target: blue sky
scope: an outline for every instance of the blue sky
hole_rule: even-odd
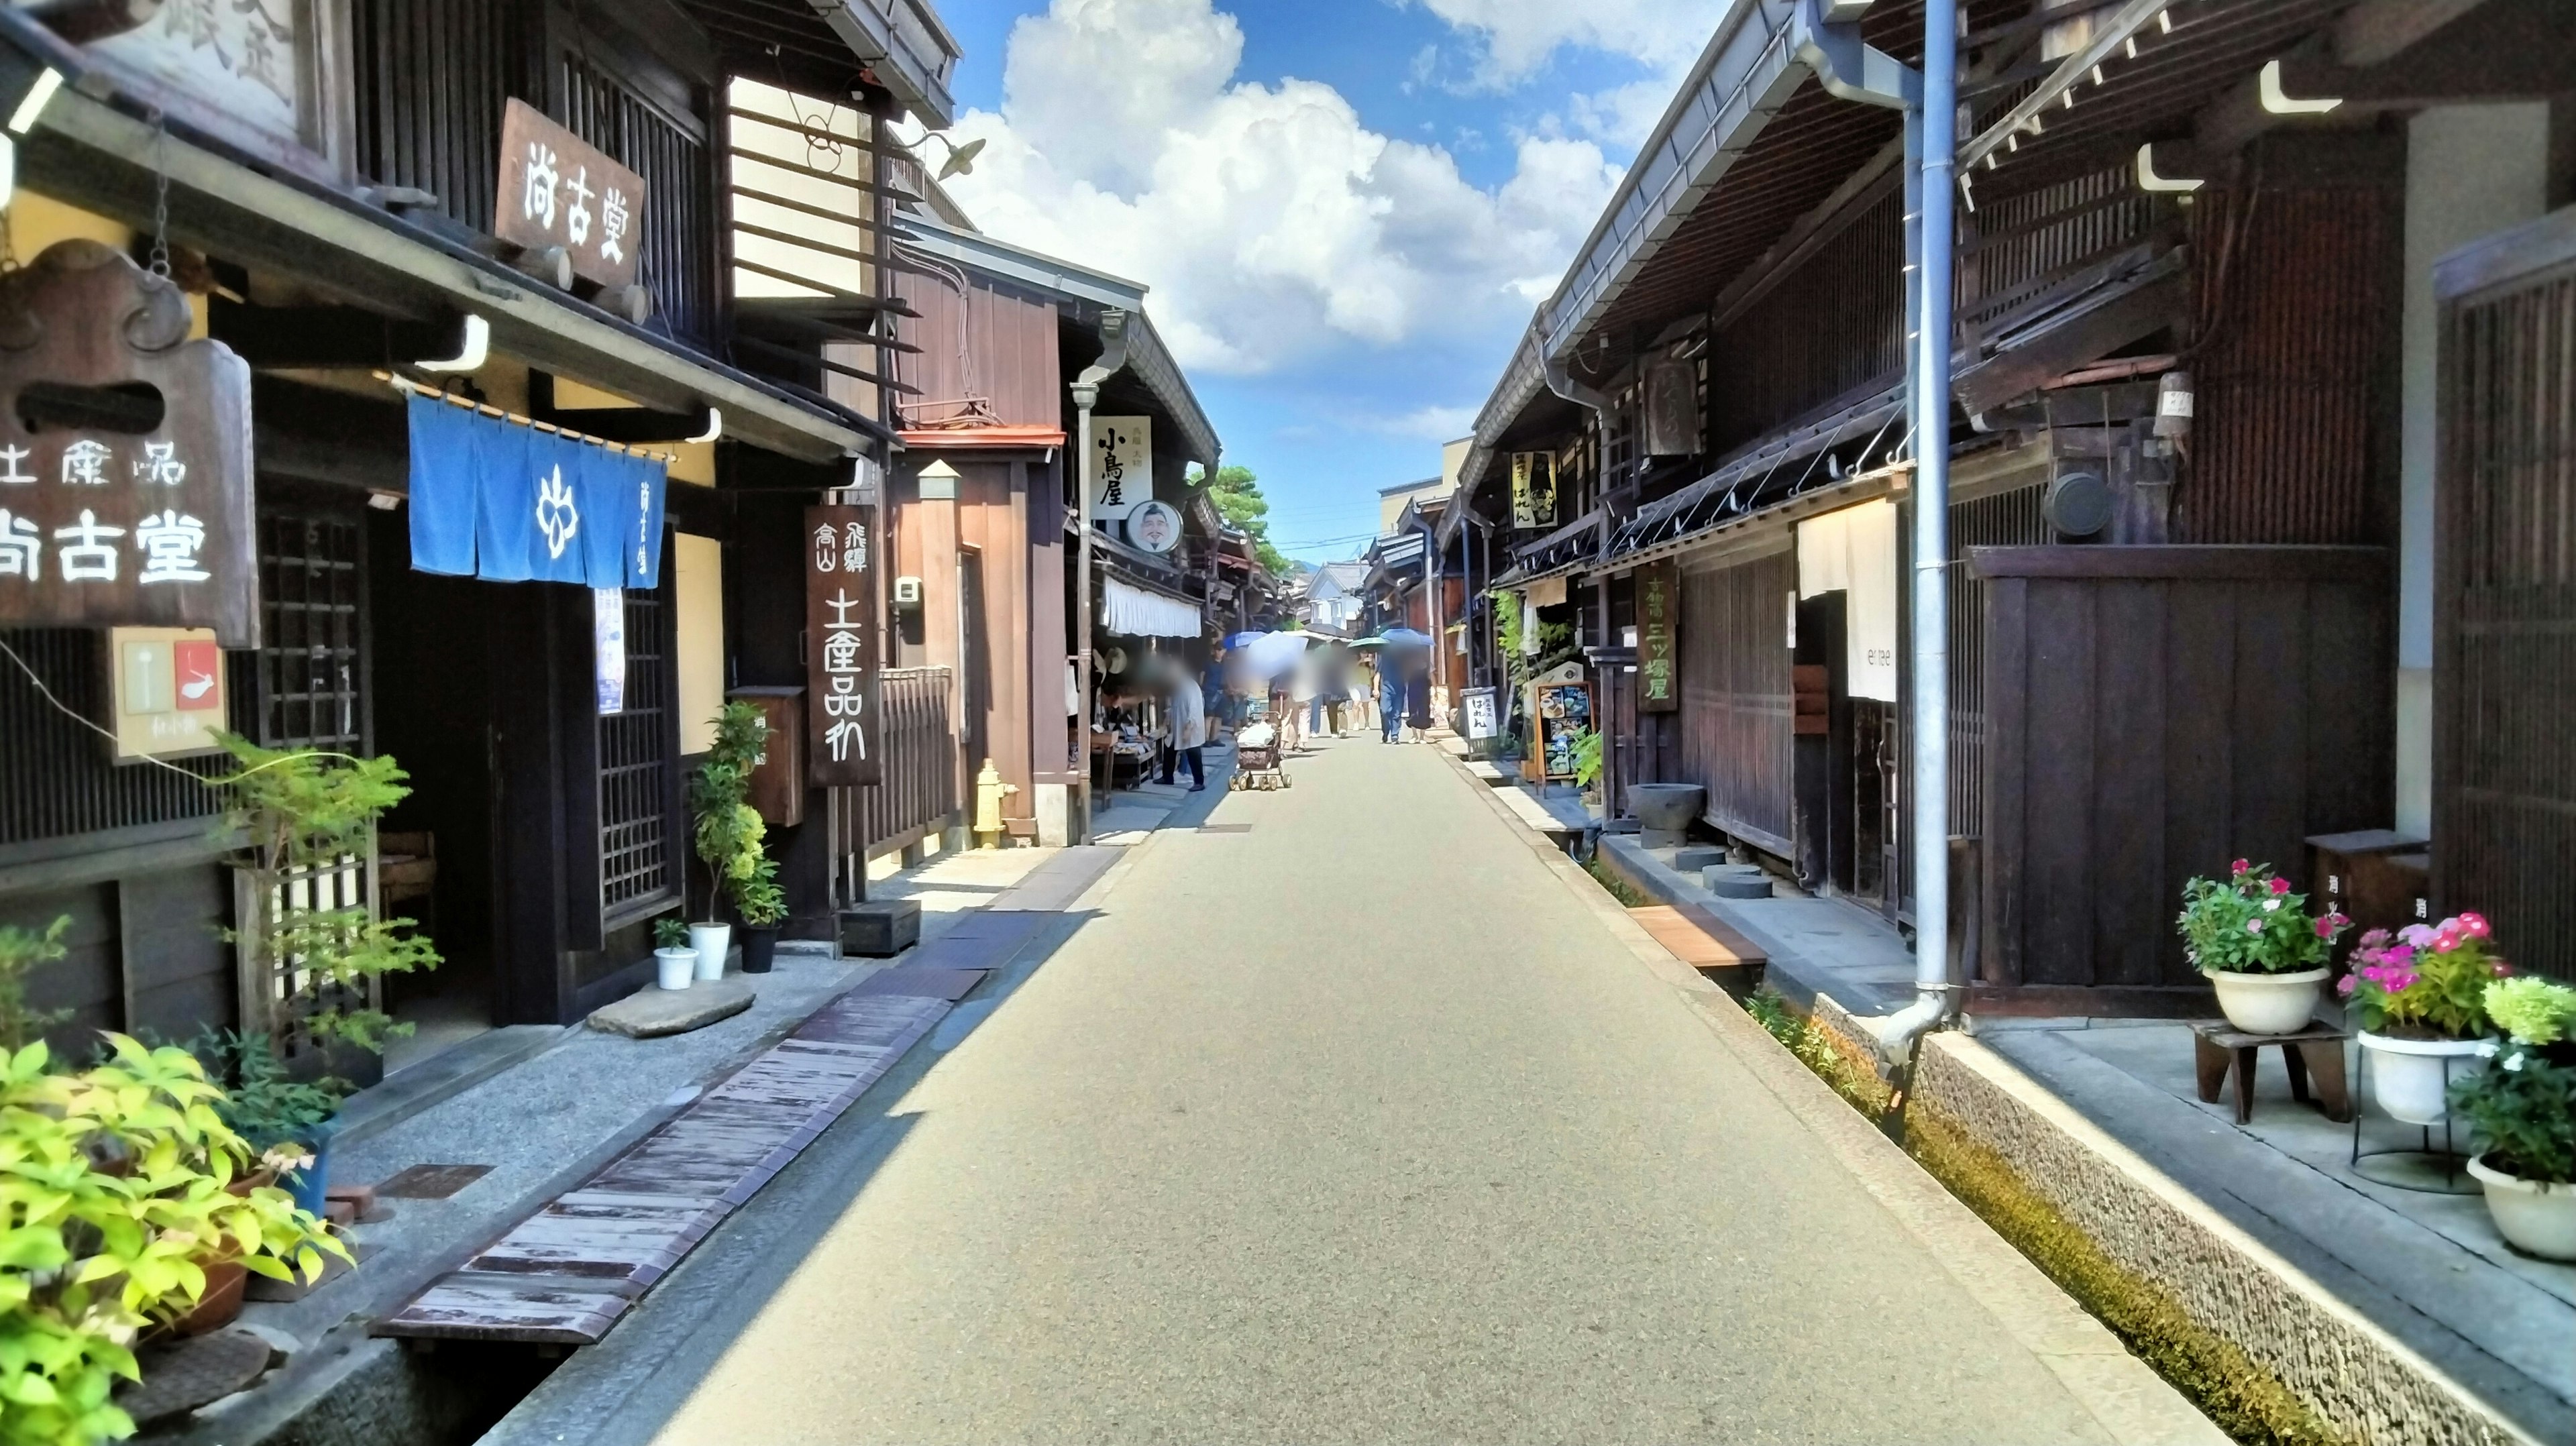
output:
[[[946,0],[941,11],[967,52],[956,79],[960,136],[989,140],[975,174],[951,185],[976,222],[1000,237],[1147,283],[1151,311],[1225,440],[1226,457],[1259,473],[1283,550],[1316,562],[1354,554],[1375,528],[1377,489],[1437,473],[1440,441],[1465,432],[1538,300],[1552,287],[1724,0]]]

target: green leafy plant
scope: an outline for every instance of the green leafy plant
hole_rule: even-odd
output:
[[[71,1017],[70,1010],[40,1011],[29,1008],[26,1002],[26,980],[37,968],[66,956],[68,950],[62,941],[71,923],[70,916],[61,916],[41,933],[10,926],[0,926],[0,1047],[14,1051],[42,1036],[45,1031]]]
[[[292,961],[300,982],[278,1027],[300,1026],[318,1043],[338,1042],[380,1052],[386,1039],[410,1033],[370,1003],[373,983],[385,975],[434,968],[442,959],[409,918],[377,919],[364,907],[321,909],[304,906],[304,875],[344,868],[366,853],[376,820],[410,794],[405,774],[390,757],[362,758],[316,750],[268,750],[234,734],[218,734],[218,740],[240,767],[211,782],[232,801],[227,823],[248,837],[241,864],[253,876],[255,897],[265,901],[248,934],[232,933],[235,942],[250,939],[262,961]]]
[[[1490,594],[1498,621],[1498,642],[1511,683],[1516,689],[1572,657],[1574,650],[1572,625],[1540,622],[1536,628],[1536,649],[1529,649],[1530,635],[1525,628],[1521,595],[1498,590]]]
[[[2364,933],[2351,959],[2355,970],[2337,985],[2362,1029],[2383,1036],[2419,1039],[2472,1039],[2492,1032],[2486,1001],[2490,984],[2511,976],[2510,966],[2492,951],[2488,921],[2474,913],[2463,913],[2433,925],[2411,924],[2392,937],[2385,929]]]
[[[714,875],[716,887],[710,892],[708,922],[718,921],[721,897],[732,894],[739,904],[739,890],[756,877],[765,857],[762,846],[766,825],[748,802],[751,774],[764,757],[770,729],[764,713],[755,705],[738,701],[725,704],[713,720],[717,734],[705,761],[690,780],[690,806],[696,817],[693,838],[696,853]]]
[[[1599,730],[1585,729],[1575,735],[1572,744],[1574,776],[1579,787],[1588,794],[1594,791],[1602,770],[1602,755],[1603,739]]]
[[[2191,964],[2205,972],[2256,974],[2296,973],[2325,965],[2334,941],[2350,921],[2337,912],[2315,917],[2307,910],[2307,899],[2265,865],[2252,865],[2240,858],[2234,861],[2227,881],[2196,877],[2185,886],[2185,905],[2178,919]]]
[[[2485,1013],[2507,1032],[2505,1043],[2480,1046],[2492,1064],[2451,1083],[2450,1099],[2495,1168],[2529,1182],[2576,1185],[2576,1039],[2576,989],[2528,977],[2489,982],[2483,990]]]
[[[783,891],[776,879],[777,868],[774,861],[764,857],[755,870],[753,877],[739,885],[735,891],[737,907],[746,925],[756,929],[775,928],[785,921],[788,912]]]
[[[653,930],[657,949],[684,949],[690,947],[689,927],[684,920],[677,916],[664,916],[654,921]]]
[[[117,1378],[140,1379],[131,1344],[143,1329],[184,1316],[204,1296],[208,1266],[234,1263],[277,1280],[318,1273],[324,1253],[349,1258],[320,1221],[296,1208],[284,1190],[236,1185],[260,1157],[221,1117],[222,1093],[185,1049],[148,1049],[129,1036],[110,1035],[111,1062],[79,1073],[55,1073],[46,1045],[35,1042],[0,1059],[0,1442],[8,1446],[76,1446],[133,1435],[134,1423],[110,1398]]]
[[[267,1035],[208,1030],[189,1045],[189,1052],[208,1064],[210,1074],[226,1087],[216,1109],[224,1124],[263,1154],[286,1149],[307,1153],[317,1144],[318,1129],[337,1116],[345,1096],[340,1081],[304,1081],[294,1078]]]

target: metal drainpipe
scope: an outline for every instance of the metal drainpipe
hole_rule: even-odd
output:
[[[1449,676],[1448,654],[1445,639],[1445,616],[1443,579],[1435,525],[1426,519],[1422,524],[1426,543],[1425,573],[1432,641],[1430,662],[1437,668],[1436,678],[1445,679]],[[1427,676],[1426,687],[1433,681]]]
[[[1926,0],[1920,126],[1909,125],[1909,141],[1919,129],[1919,216],[1914,315],[1916,330],[1911,398],[1917,466],[1913,502],[1913,730],[1916,998],[1910,1006],[1871,1024],[1884,1054],[1902,1059],[1918,1037],[1942,1019],[1949,1007],[1948,710],[1948,530],[1956,135],[1956,0]]]
[[[1104,348],[1098,359],[1081,373],[1069,388],[1078,414],[1077,451],[1074,464],[1077,517],[1080,530],[1077,594],[1077,663],[1081,711],[1074,723],[1080,782],[1068,809],[1069,842],[1088,843],[1091,824],[1091,733],[1094,696],[1092,643],[1094,602],[1092,582],[1095,528],[1089,515],[1088,460],[1092,453],[1093,414],[1101,383],[1126,365],[1126,312],[1113,308],[1104,310],[1100,324]]]

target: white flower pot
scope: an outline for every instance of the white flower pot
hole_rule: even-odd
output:
[[[2388,1037],[2361,1030],[2357,1035],[2360,1046],[2372,1054],[2368,1066],[2374,1099],[2387,1114],[2400,1121],[2421,1126],[2440,1125],[2447,1117],[2447,1085],[2483,1064],[2477,1055],[2483,1040],[2419,1040]]]
[[[2488,1165],[2483,1154],[2469,1161],[2467,1170],[2481,1182],[2490,1214],[2504,1240],[2521,1251],[2550,1260],[2576,1262],[2576,1184],[2534,1182],[2508,1175]]]
[[[689,987],[695,973],[698,955],[693,948],[662,948],[655,951],[658,987],[667,991],[684,990]]]
[[[2290,973],[2271,974],[2204,970],[2204,974],[2213,984],[2222,1013],[2234,1028],[2246,1034],[2283,1035],[2300,1032],[2312,1022],[2321,984],[2329,977],[2330,969],[2320,968]]]
[[[722,979],[730,946],[731,924],[690,924],[690,936],[696,955],[696,980],[710,982]]]

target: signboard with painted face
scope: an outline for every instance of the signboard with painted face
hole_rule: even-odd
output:
[[[188,341],[191,311],[179,288],[98,242],[70,241],[49,248],[35,263],[0,280],[0,626],[156,626],[212,629],[222,647],[258,645],[257,571],[252,512],[250,370],[230,349],[210,340]]]
[[[1127,517],[1128,540],[1141,549],[1156,554],[1170,552],[1182,538],[1183,520],[1179,509],[1158,500],[1149,500],[1142,503]]]
[[[1093,416],[1091,450],[1085,467],[1090,519],[1125,521],[1138,506],[1153,499],[1151,420],[1147,417]]]
[[[1548,452],[1520,452],[1511,455],[1511,500],[1514,528],[1552,527],[1556,522],[1556,494],[1555,455]]]
[[[874,509],[847,505],[822,505],[805,508],[808,700],[807,716],[809,780],[816,787],[860,786],[878,783],[884,774],[878,716],[880,700],[876,603]]]
[[[644,239],[645,183],[637,174],[519,99],[513,98],[505,110],[494,232],[502,239],[533,250],[560,244],[568,251],[575,274],[608,288],[634,282]]]

